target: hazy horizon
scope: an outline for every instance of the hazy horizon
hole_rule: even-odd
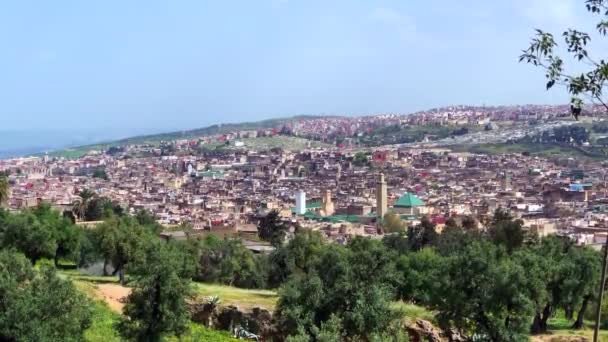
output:
[[[107,128],[87,129],[38,129],[32,130],[22,129],[6,129],[0,128],[0,159],[10,158],[59,150],[67,148],[112,141],[139,136],[193,130],[208,127],[212,125],[260,121],[268,119],[276,119],[300,116],[331,116],[335,115],[349,117],[365,116],[385,113],[363,113],[355,115],[348,115],[336,113],[324,113],[312,114],[302,113],[298,114],[273,116],[263,116],[256,119],[233,120],[225,117],[217,121],[213,121],[197,125],[174,127],[168,126],[164,128],[152,129],[147,129],[139,127],[123,127],[116,129]],[[408,115],[416,112],[445,107],[466,105],[475,106],[482,106],[477,104],[451,104],[447,105],[425,108],[409,112],[394,112],[390,114]],[[537,103],[524,103],[520,104],[482,104],[486,106],[546,105],[551,104]]]
[[[455,104],[483,105],[540,103],[547,104],[568,103],[564,90],[544,91],[544,74],[528,65],[518,63],[518,56],[529,41],[536,26],[557,33],[570,26],[593,30],[592,23],[585,21],[585,5],[575,0],[518,0],[494,3],[480,0],[420,2],[412,3],[394,0],[376,1],[275,0],[214,2],[187,0],[176,2],[111,0],[103,3],[81,2],[39,2],[23,1],[7,3],[0,14],[0,43],[3,47],[0,62],[3,66],[3,81],[0,85],[1,132],[64,132],[51,141],[51,145],[64,145],[79,141],[98,141],[138,135],[197,128],[224,122],[252,121],[303,114],[322,115],[363,115],[386,112],[408,113]],[[13,133],[11,141],[19,149],[47,141],[36,136],[21,138],[21,133]],[[8,149],[8,143],[0,141],[0,151]],[[63,135],[86,134],[82,139]]]

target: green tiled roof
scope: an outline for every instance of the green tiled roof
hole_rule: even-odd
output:
[[[394,206],[397,207],[411,208],[412,207],[424,206],[426,204],[416,196],[410,193],[406,193],[402,196],[396,201]]]
[[[322,207],[322,203],[320,202],[310,202],[306,203],[306,208],[309,209],[318,209]]]

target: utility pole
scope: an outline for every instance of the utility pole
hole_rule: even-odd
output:
[[[604,292],[605,283],[606,277],[606,269],[608,258],[608,237],[607,235],[604,247],[603,256],[602,268],[600,284],[599,293],[597,304],[595,325],[594,330],[594,335],[593,342],[598,342],[598,337],[600,325],[601,315],[601,308]]]

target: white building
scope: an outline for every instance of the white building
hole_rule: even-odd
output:
[[[306,211],[306,193],[302,191],[297,191],[295,195],[296,199],[295,213],[299,215],[304,215]]]

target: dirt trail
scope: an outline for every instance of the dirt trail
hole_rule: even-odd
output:
[[[117,284],[99,284],[95,286],[95,293],[96,297],[105,301],[112,310],[116,312],[121,313],[124,306],[124,301],[131,291],[131,289]]]

